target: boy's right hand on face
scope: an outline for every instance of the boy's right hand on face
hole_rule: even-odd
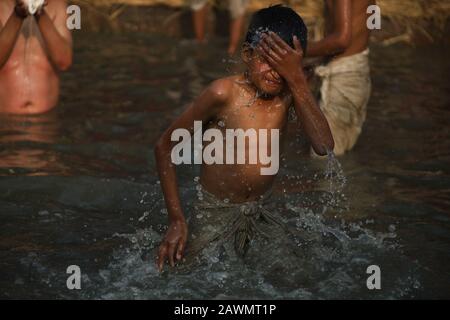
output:
[[[184,249],[187,241],[187,235],[188,231],[187,226],[185,221],[175,221],[170,224],[164,239],[160,245],[159,250],[157,261],[157,265],[160,272],[161,272],[164,266],[165,261],[168,259],[171,266],[174,267],[175,265],[175,257],[178,262],[182,258]]]

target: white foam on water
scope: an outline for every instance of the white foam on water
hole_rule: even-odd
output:
[[[396,245],[391,243],[397,237],[391,228],[385,232],[376,232],[365,228],[365,224],[345,223],[338,226],[330,226],[325,223],[322,215],[292,207],[298,215],[295,222],[289,220],[300,232],[312,234],[316,236],[332,235],[332,245],[324,245],[321,241],[308,243],[304,249],[309,253],[306,259],[289,257],[275,251],[269,255],[264,251],[260,251],[274,262],[264,265],[225,256],[222,246],[213,245],[203,250],[199,257],[200,265],[185,273],[174,273],[168,265],[161,275],[154,264],[157,248],[164,234],[151,228],[139,229],[130,234],[115,234],[114,236],[130,240],[130,245],[116,251],[111,262],[107,268],[99,271],[98,277],[102,279],[102,283],[97,283],[91,291],[95,292],[94,297],[105,299],[207,299],[231,296],[237,298],[286,298],[303,299],[353,297],[362,293],[369,294],[365,284],[365,268],[381,257],[385,259],[395,258],[406,263]],[[412,297],[420,286],[420,281],[413,273],[397,274],[395,281],[398,285],[406,285],[409,289],[400,290],[396,289],[386,290],[383,297]],[[273,274],[277,264],[292,265],[292,270],[281,273]]]

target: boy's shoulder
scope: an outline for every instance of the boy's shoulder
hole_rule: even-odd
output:
[[[228,76],[230,77],[226,77],[218,79],[214,81],[209,85],[208,89],[209,93],[215,96],[215,98],[219,100],[224,102],[228,100],[229,98],[233,96],[235,90],[238,85],[239,81],[238,81],[240,76]]]

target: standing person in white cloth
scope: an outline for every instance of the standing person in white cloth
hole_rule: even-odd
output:
[[[228,54],[233,55],[238,48],[240,37],[243,31],[244,19],[245,14],[248,3],[249,0],[215,0],[219,2],[225,2],[231,15],[230,32],[230,37],[228,49]],[[205,24],[208,10],[209,10],[210,3],[215,2],[212,0],[188,0],[191,8],[193,11],[193,17],[194,29],[198,43],[203,43],[205,40]]]
[[[59,73],[68,69],[72,63],[72,41],[71,34],[66,25],[67,17],[67,2],[63,0],[0,0],[0,113],[25,114],[34,114],[47,112],[57,105],[59,94]]]
[[[353,148],[361,132],[366,116],[366,109],[371,92],[371,85],[369,61],[369,51],[368,46],[370,31],[367,27],[367,7],[376,3],[372,0],[326,0],[326,36],[322,40],[308,43],[307,57],[322,57],[326,58],[326,64],[316,68],[315,72],[322,80],[320,106],[330,126],[335,143],[334,151],[335,155],[342,155]]]

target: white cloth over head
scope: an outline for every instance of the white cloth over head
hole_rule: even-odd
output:
[[[41,9],[45,2],[45,0],[23,0],[23,2],[27,5],[29,13],[32,15],[33,15],[40,9]]]

